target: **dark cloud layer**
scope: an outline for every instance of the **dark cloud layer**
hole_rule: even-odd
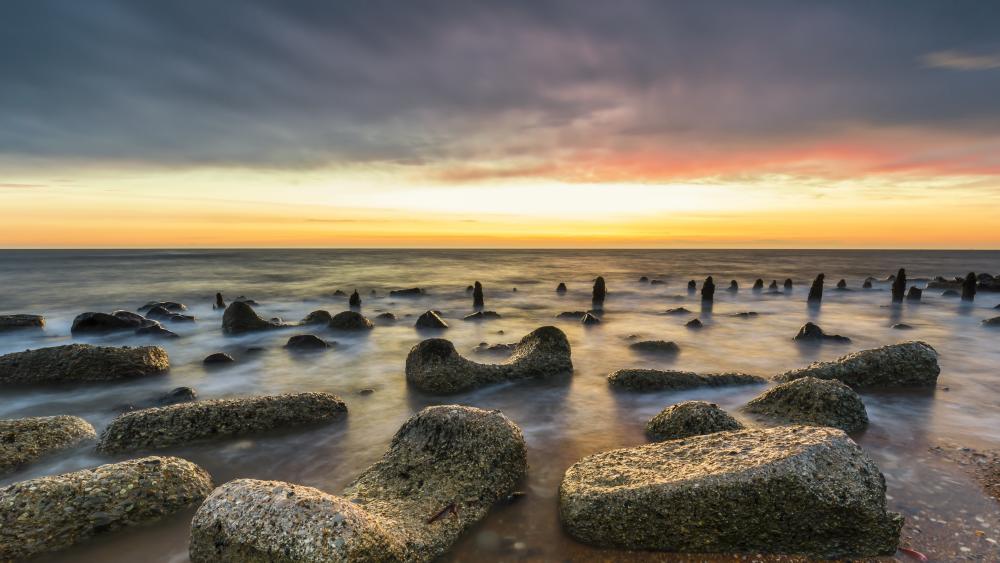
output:
[[[602,1],[444,2],[196,0],[16,0],[0,4],[0,155],[120,160],[183,166],[202,163],[278,167],[388,161],[404,163],[532,157],[569,151],[626,151],[687,143],[725,147],[790,143],[821,137],[848,126],[941,128],[986,138],[1000,134],[1000,71],[992,63],[1000,50],[1000,3],[951,1],[732,2]]]

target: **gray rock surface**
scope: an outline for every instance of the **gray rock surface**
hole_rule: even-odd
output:
[[[589,455],[568,469],[560,486],[559,513],[564,529],[573,537],[588,544],[627,549],[649,549],[688,553],[782,553],[834,559],[892,555],[896,550],[903,521],[901,515],[886,511],[885,480],[875,463],[839,429],[789,425],[777,428],[728,431]]]
[[[656,415],[646,425],[646,434],[655,440],[671,440],[724,431],[739,430],[743,428],[742,424],[722,409],[718,405],[704,401],[686,401],[668,407]]]
[[[461,356],[450,341],[443,339],[427,339],[412,348],[406,359],[406,380],[420,390],[435,393],[454,393],[497,382],[521,379],[547,377],[573,371],[570,345],[564,333],[556,327],[546,326],[532,331],[518,342],[509,358],[499,364],[486,364],[474,362]]]
[[[785,382],[804,377],[815,377],[821,379],[837,379],[852,387],[909,387],[932,386],[936,383],[940,371],[937,352],[927,343],[920,341],[910,341],[849,354],[830,362],[816,362],[807,367],[793,370],[774,376],[776,381]]]
[[[96,432],[92,425],[77,416],[60,415],[0,420],[0,474],[15,470],[44,456],[60,450],[71,448],[89,440],[96,439]]]
[[[526,448],[520,429],[499,412],[452,405],[428,407],[407,421],[394,437],[386,454],[357,478],[340,497],[313,488],[279,482],[243,479],[230,482],[213,491],[196,513],[191,526],[190,558],[193,563],[320,562],[431,561],[445,553],[465,530],[483,518],[495,502],[510,495],[526,472]]]
[[[169,367],[169,360],[165,350],[157,346],[129,347],[103,347],[84,344],[71,344],[0,355],[0,384],[34,385],[40,384],[94,382],[133,378],[165,372]]]
[[[672,370],[638,369],[622,369],[609,374],[608,381],[611,386],[632,391],[653,391],[690,389],[700,387],[709,387],[735,385],[760,384],[767,382],[764,378],[743,373],[720,373],[700,374],[691,372]]]
[[[226,438],[293,427],[334,421],[343,418],[348,408],[341,399],[331,394],[312,392],[202,401],[131,411],[116,417],[101,434],[97,449],[102,453],[114,453],[161,448],[187,444],[201,440]]]
[[[778,385],[764,392],[747,403],[743,409],[747,412],[763,415],[787,423],[835,427],[850,433],[863,429],[868,423],[867,412],[860,396],[848,386],[837,380],[826,380],[809,377],[805,377]]]
[[[66,548],[99,534],[155,521],[197,504],[212,490],[212,483],[209,474],[193,463],[174,457],[146,457],[60,475],[21,481],[0,489],[0,560],[25,558]]]
[[[8,315],[0,315],[0,332],[16,330],[35,329],[43,328],[45,324],[44,318],[40,315],[24,314],[12,314]]]
[[[223,313],[222,328],[224,333],[232,335],[240,334],[248,332],[275,329],[284,327],[285,325],[277,321],[263,319],[256,313],[249,302],[236,300],[230,303]]]

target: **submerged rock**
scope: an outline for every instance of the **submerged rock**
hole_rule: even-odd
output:
[[[96,439],[96,432],[92,425],[77,416],[62,415],[0,420],[0,474],[9,472],[51,453],[76,446],[86,441]]]
[[[168,392],[156,398],[153,402],[159,406],[164,406],[181,403],[193,401],[197,400],[197,393],[193,388],[185,386],[175,388]]]
[[[752,311],[746,311],[740,312],[734,314],[733,316],[738,318],[747,319],[755,318],[759,316],[758,312]]]
[[[1000,317],[994,317],[989,319],[983,320],[982,323],[985,326],[992,327],[996,327],[1000,326]]]
[[[695,280],[690,280],[687,284],[687,288],[689,293],[693,293],[697,290],[697,285]]]
[[[696,318],[685,323],[685,327],[689,329],[697,330],[703,328],[703,322]]]
[[[502,318],[500,314],[494,311],[477,311],[477,312],[467,315],[461,320],[466,321],[478,321],[496,319]]]
[[[324,350],[330,348],[331,344],[313,334],[292,335],[285,344],[285,348],[296,350]]]
[[[319,324],[329,324],[333,317],[327,310],[317,310],[311,312],[298,323],[302,325]]]
[[[598,276],[594,282],[592,293],[592,302],[598,305],[602,304],[605,300],[607,292],[604,277]]]
[[[241,334],[246,332],[275,329],[284,327],[285,325],[281,323],[261,318],[247,301],[235,300],[225,310],[222,321],[222,328],[224,333],[231,335]]]
[[[902,303],[907,286],[907,282],[905,269],[900,268],[893,281],[892,288],[892,301],[895,303]]]
[[[847,432],[854,432],[867,426],[868,418],[866,410],[860,396],[848,386],[837,380],[824,380],[811,377],[803,377],[769,389],[747,403],[744,408],[748,412],[772,417],[787,423],[835,427]]]
[[[940,371],[937,352],[927,343],[920,341],[910,341],[852,353],[830,362],[816,362],[807,367],[789,371],[776,376],[774,380],[784,382],[804,377],[815,377],[821,379],[837,379],[852,387],[892,387],[935,386]]]
[[[837,290],[846,290],[847,288],[847,283],[845,279],[840,279],[836,285]]]
[[[665,285],[666,281],[658,279],[654,279],[650,280],[650,285]]]
[[[150,336],[160,338],[179,338],[179,335],[157,324],[149,326],[135,329],[135,334],[139,336]]]
[[[824,278],[826,277],[821,272],[815,279],[809,290],[807,301],[811,303],[817,303],[821,302],[823,295]]]
[[[568,319],[579,320],[589,313],[585,311],[569,311],[567,312],[562,312],[557,315],[556,314],[556,318],[563,319]]]
[[[950,290],[946,290],[940,295],[943,297],[951,298],[955,298],[960,297],[960,295],[957,291],[949,289]]]
[[[805,342],[822,342],[826,341],[840,343],[850,343],[851,339],[845,336],[834,334],[827,334],[817,325],[811,322],[808,322],[801,327],[797,334],[793,338],[794,341]]]
[[[30,385],[35,384],[93,382],[133,378],[165,372],[169,367],[169,359],[165,350],[157,346],[129,347],[103,347],[84,344],[71,344],[0,355],[0,384],[15,384]]]
[[[530,378],[543,378],[573,371],[570,345],[564,333],[556,327],[547,326],[536,329],[524,337],[516,344],[510,357],[500,364],[482,364],[471,361],[461,356],[450,341],[438,338],[425,340],[413,347],[407,356],[405,372],[407,381],[420,390],[435,393],[454,393],[497,382]]]
[[[75,317],[71,327],[71,334],[96,334],[128,330],[154,325],[157,323],[138,314],[127,311],[116,311],[111,314],[96,312],[86,312]]]
[[[426,292],[420,288],[415,287],[411,288],[399,290],[391,290],[389,293],[390,297],[413,297],[422,295]]]
[[[630,344],[629,348],[635,351],[643,353],[660,354],[677,354],[680,350],[679,346],[672,341],[655,340],[657,341],[641,341]]]
[[[485,342],[482,342],[472,349],[472,352],[478,354],[493,354],[506,356],[512,353],[516,349],[517,345],[516,343],[509,343],[493,344],[491,345]]]
[[[359,331],[370,330],[374,328],[372,321],[365,317],[361,313],[354,311],[343,311],[332,317],[328,324],[329,328],[342,331]]]
[[[212,489],[211,476],[200,467],[188,461],[174,457],[146,457],[55,476],[42,477],[19,482],[0,489],[0,560],[21,559],[66,548],[99,534],[155,521],[198,504]]]
[[[726,289],[730,292],[736,292],[739,290],[739,286],[737,280],[731,280],[730,286]]]
[[[778,428],[729,431],[604,452],[586,457],[567,470],[559,491],[559,513],[564,528],[572,537],[589,544],[626,549],[649,549],[688,553],[782,553],[836,559],[892,555],[897,548],[903,517],[886,510],[885,479],[874,462],[839,429],[787,425]]]
[[[910,330],[914,328],[914,327],[908,324],[904,323],[896,323],[891,326],[891,328],[898,330]]]
[[[582,316],[580,320],[583,325],[596,325],[601,323],[601,319],[595,315],[589,312],[587,312]]]
[[[527,471],[526,449],[521,430],[500,412],[452,405],[428,407],[407,421],[394,436],[386,454],[350,484],[340,497],[308,487],[279,482],[244,479],[229,482],[212,492],[195,514],[191,527],[190,558],[193,563],[241,563],[251,561],[313,562],[382,561],[430,562],[445,553],[465,530],[484,518],[494,503],[511,495]]]
[[[638,283],[647,283],[649,282],[649,278],[646,276],[641,276],[638,281],[640,282]]]
[[[714,297],[715,285],[712,276],[708,276],[703,283],[701,291],[701,296],[703,301],[713,301]]]
[[[609,374],[607,378],[610,385],[617,388],[642,392],[653,391],[690,389],[700,387],[711,387],[735,385],[760,384],[767,382],[764,378],[744,373],[718,373],[700,374],[693,372],[670,370],[640,369],[622,369]]]
[[[559,293],[563,293],[567,292],[567,287],[565,283],[561,282],[557,285],[556,292]]]
[[[691,311],[683,307],[679,307],[677,308],[672,308],[665,311],[664,314],[671,315],[684,315],[691,314]]]
[[[922,290],[915,286],[911,286],[908,291],[906,298],[909,301],[920,301],[922,297]]]
[[[174,313],[187,310],[187,306],[182,303],[170,301],[151,301],[136,309],[140,312],[148,311],[157,308],[161,308],[169,312],[173,312]]]
[[[186,445],[201,440],[227,438],[267,431],[334,421],[346,415],[347,407],[341,399],[331,394],[313,392],[202,401],[132,411],[116,417],[101,434],[97,450],[106,454]]]
[[[647,423],[646,432],[649,437],[655,440],[671,440],[726,431],[743,429],[743,425],[716,404],[703,401],[686,401],[668,407],[656,415]]]
[[[234,358],[228,354],[221,352],[216,352],[218,353],[213,353],[207,356],[203,359],[203,364],[210,365],[227,364],[235,362]]]
[[[398,319],[393,313],[389,312],[385,312],[378,314],[375,318],[378,320],[386,322],[394,322]]]
[[[40,315],[24,314],[14,314],[10,315],[0,315],[0,332],[16,330],[35,329],[43,328],[45,324],[44,317]]]
[[[431,310],[420,315],[417,320],[414,326],[419,329],[445,329],[449,328],[448,324],[442,319],[438,312]]]

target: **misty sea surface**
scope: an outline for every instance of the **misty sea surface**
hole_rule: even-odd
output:
[[[180,386],[190,386],[204,399],[305,391],[330,391],[347,401],[348,417],[332,424],[155,451],[188,459],[208,469],[217,485],[236,478],[282,480],[337,494],[386,450],[394,433],[407,418],[428,405],[453,403],[500,410],[524,431],[530,464],[521,499],[497,505],[483,521],[467,532],[443,559],[447,561],[590,560],[681,561],[682,555],[597,549],[574,541],[561,530],[557,514],[558,488],[565,469],[588,454],[647,443],[645,423],[666,406],[693,398],[717,403],[746,424],[763,425],[738,409],[769,386],[758,385],[649,393],[613,392],[605,378],[613,370],[636,367],[714,372],[739,371],[765,376],[864,349],[907,340],[925,340],[939,351],[942,371],[936,388],[923,391],[862,392],[871,425],[851,436],[874,458],[887,478],[889,508],[906,516],[902,544],[927,554],[933,560],[1000,560],[1000,511],[967,470],[931,450],[934,445],[1000,449],[1000,331],[982,327],[980,321],[999,315],[1000,293],[980,293],[971,306],[928,289],[921,302],[890,306],[890,283],[880,280],[871,291],[860,288],[868,275],[882,280],[902,266],[918,287],[939,274],[949,278],[972,271],[1000,274],[1000,252],[922,251],[522,250],[268,250],[102,251],[0,251],[0,314],[25,313],[45,315],[45,330],[0,333],[0,354],[76,342],[104,345],[161,345],[170,353],[169,373],[128,381],[69,387],[0,388],[0,418],[69,414],[83,417],[101,432],[125,404],[141,403]],[[464,356],[479,362],[499,362],[503,356],[473,354],[478,343],[510,343],[542,325],[556,325],[569,336],[575,370],[571,376],[494,385],[450,396],[426,395],[406,386],[403,364],[409,349],[426,337],[439,336],[450,339]],[[319,325],[225,337],[220,328],[222,312],[211,309],[215,293],[252,298],[261,317],[297,321],[318,308],[335,313],[348,309],[347,296],[333,296],[338,288],[348,294],[358,288],[366,317],[392,311],[399,319],[362,335],[335,333]],[[107,534],[41,560],[85,562],[185,562],[191,510],[152,525]],[[185,302],[196,323],[162,323],[181,338],[151,339],[126,332],[97,337],[71,337],[72,318],[85,311],[136,310],[147,301]],[[0,479],[0,484],[77,470],[142,455],[98,456],[91,445],[53,455]],[[555,318],[559,312],[589,310],[592,280],[604,275],[609,292],[600,326]],[[807,320],[854,340],[849,344],[800,345],[791,339]],[[282,347],[289,336],[309,332],[338,344],[322,354],[293,354]],[[628,349],[632,334],[643,340],[674,340],[682,351],[674,357],[643,356]],[[485,287],[486,308],[503,317],[485,322],[462,322],[474,310],[466,287],[478,279]],[[686,290],[688,279],[701,281],[713,274],[717,288],[713,310],[703,311],[699,297]],[[421,333],[412,328],[418,314],[439,309],[451,328],[438,334]],[[750,288],[758,276],[767,283],[792,278],[796,286],[790,294],[755,293]],[[805,305],[809,284],[818,272],[826,273],[826,293],[818,310]],[[228,352],[237,363],[207,370],[202,358],[214,352]],[[388,297],[389,290],[421,286],[427,294],[416,298]],[[689,330],[683,325],[696,316],[706,324],[702,331]],[[692,315],[664,315],[665,309],[690,308]],[[637,282],[640,275],[667,282],[659,285]],[[912,324],[913,331],[892,330],[894,323]],[[726,292],[731,278],[739,281],[739,292]],[[559,281],[569,286],[565,295],[554,292]],[[734,315],[750,310],[759,314],[748,319]],[[842,277],[851,291],[834,289]]]

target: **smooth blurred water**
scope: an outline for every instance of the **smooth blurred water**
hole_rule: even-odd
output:
[[[115,415],[117,405],[142,401],[181,385],[192,386],[201,399],[310,390],[336,392],[349,404],[347,421],[320,428],[179,448],[163,452],[183,456],[209,469],[217,484],[239,477],[285,480],[337,493],[384,452],[394,432],[411,414],[430,404],[456,403],[500,409],[523,429],[528,443],[530,468],[523,499],[495,509],[485,521],[463,537],[449,557],[454,560],[674,560],[670,555],[597,550],[577,543],[561,532],[556,513],[558,487],[565,468],[587,454],[646,442],[643,425],[663,407],[687,399],[711,400],[753,425],[736,409],[765,388],[757,386],[642,394],[612,393],[604,376],[624,367],[677,368],[698,371],[740,370],[765,376],[860,349],[911,339],[926,340],[941,353],[942,373],[936,391],[863,394],[872,424],[855,438],[877,461],[887,477],[891,508],[907,515],[904,543],[939,560],[1000,560],[1000,518],[997,507],[959,467],[927,451],[939,443],[1000,448],[1000,332],[982,327],[979,321],[999,314],[1000,294],[981,293],[971,307],[927,290],[922,303],[891,307],[887,282],[861,291],[865,276],[880,278],[906,266],[910,279],[963,275],[969,271],[1000,273],[1000,252],[848,251],[615,251],[213,250],[209,251],[0,251],[0,313],[44,313],[48,323],[44,331],[0,334],[0,353],[72,342],[125,345],[154,342],[168,349],[172,366],[169,374],[135,381],[73,388],[0,389],[0,418],[63,414],[81,415],[101,431]],[[570,336],[575,371],[572,377],[500,385],[448,397],[424,395],[406,387],[403,371],[407,351],[425,336],[411,328],[416,316],[428,309],[440,309],[451,326],[443,335],[478,362],[496,360],[469,353],[478,342],[511,343],[538,326],[556,324]],[[390,310],[401,320],[362,336],[346,336],[315,327],[227,337],[220,332],[221,314],[210,308],[216,291],[255,298],[261,316],[298,320],[314,309],[345,310],[348,298],[332,296],[337,288],[349,293],[358,288],[368,317]],[[61,561],[185,561],[190,512],[149,527],[115,533],[49,558]],[[183,301],[199,319],[195,324],[164,323],[182,338],[152,341],[125,333],[98,338],[72,338],[68,330],[74,316],[85,311],[134,310],[149,300]],[[0,484],[117,461],[82,447],[3,477]],[[602,325],[590,328],[554,318],[561,311],[587,310],[594,276],[605,276],[609,291]],[[854,340],[848,345],[801,346],[790,339],[808,320]],[[629,336],[677,341],[682,352],[673,360],[634,354],[628,348]],[[292,355],[281,347],[290,335],[310,331],[339,345],[321,354]],[[476,279],[484,283],[487,309],[498,311],[504,318],[481,323],[462,322],[472,305],[465,288]],[[712,312],[701,311],[699,298],[686,292],[686,281],[714,275],[718,289]],[[792,278],[797,286],[789,296],[749,290],[758,276],[766,280]],[[804,302],[810,280],[822,270],[828,286],[821,308],[811,311]],[[238,363],[222,369],[206,369],[200,360],[217,350],[231,353]],[[424,287],[428,294],[418,298],[388,298],[389,289]],[[689,316],[663,316],[664,309],[684,306],[694,312]],[[687,330],[683,324],[696,315],[707,325],[700,331]],[[663,286],[637,283],[642,275],[668,282]],[[890,329],[898,321],[915,326],[911,332]],[[845,278],[853,291],[834,290],[838,279]],[[735,295],[725,291],[731,278],[742,288]],[[570,286],[565,296],[554,293],[559,281]],[[732,316],[745,310],[760,313],[749,319]],[[968,538],[970,525],[985,533]],[[264,352],[247,353],[249,346],[264,346]]]

